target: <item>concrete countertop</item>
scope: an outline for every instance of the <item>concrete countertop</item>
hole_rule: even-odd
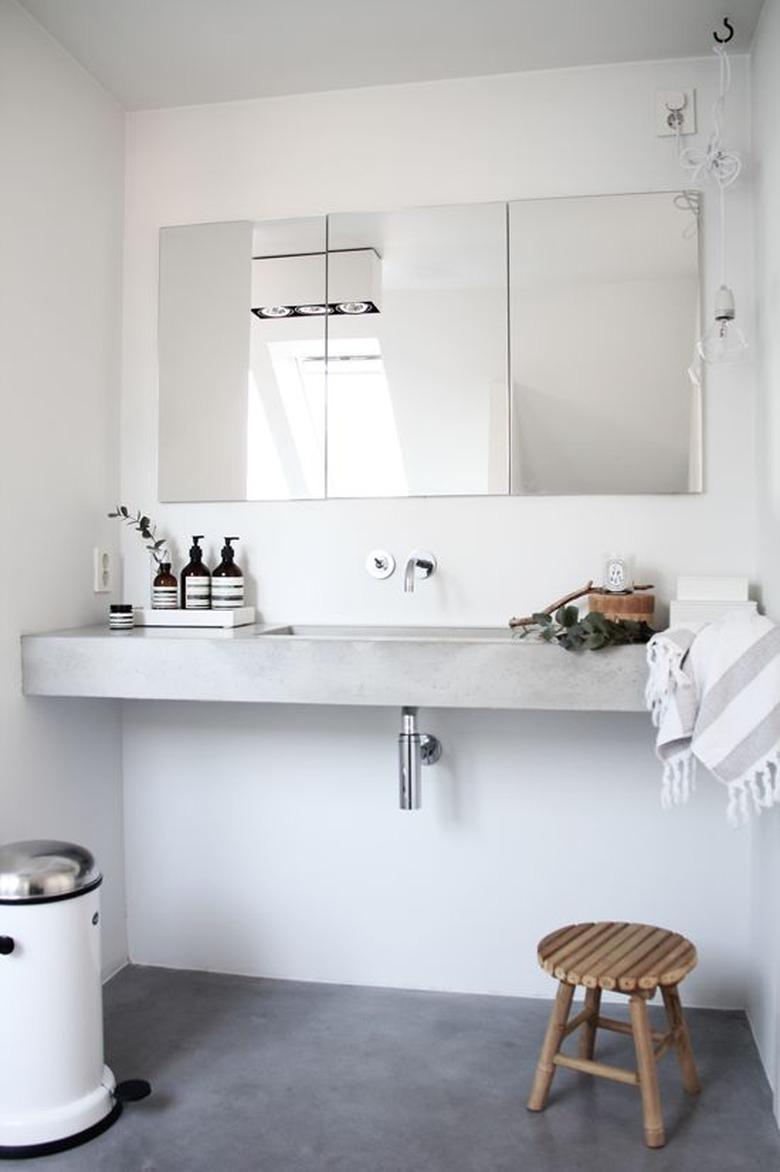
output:
[[[300,628],[302,635],[284,634],[283,624],[258,624],[234,629],[136,628],[130,631],[109,631],[105,625],[26,636],[22,639],[23,688],[25,695],[161,700],[502,709],[577,710],[643,712],[646,673],[644,645],[575,654],[541,642],[513,639],[509,630],[430,628],[395,633],[391,628]]]

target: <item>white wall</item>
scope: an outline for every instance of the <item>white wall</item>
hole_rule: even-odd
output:
[[[0,597],[0,841],[37,837],[70,838],[94,849],[104,870],[104,966],[111,971],[126,959],[124,876],[121,819],[121,743],[118,705],[22,699],[20,691],[19,634],[25,631],[77,625],[101,619],[110,598],[92,595],[92,546],[115,538],[104,515],[118,488],[118,385],[124,127],[122,111],[73,60],[10,0],[0,0],[0,298],[0,360],[2,407],[0,430],[0,518],[4,563]]]
[[[753,101],[755,232],[757,267],[757,334],[758,364],[759,571],[766,610],[776,620],[780,620],[780,322],[780,149],[778,114],[780,107],[780,0],[766,0],[753,46]],[[755,829],[752,901],[752,952],[756,960],[750,1014],[759,1047],[776,1096],[776,1113],[780,1121],[780,822],[776,816],[762,819]]]
[[[395,810],[395,712],[126,705],[124,753],[130,947],[133,960],[305,978],[546,994],[552,990],[536,969],[534,939],[569,918],[616,915],[669,923],[698,941],[702,964],[689,983],[689,998],[704,1004],[745,1004],[749,838],[726,827],[723,791],[705,782],[690,809],[662,816],[648,720],[634,717],[429,713],[424,722],[443,737],[448,759],[428,781],[424,812],[406,816]],[[225,532],[242,534],[240,553],[267,619],[501,623],[600,573],[601,555],[612,548],[636,552],[640,574],[668,598],[678,573],[755,573],[755,433],[751,368],[713,372],[706,403],[706,495],[685,497],[486,499],[157,506],[156,277],[160,225],[515,197],[671,189],[683,184],[671,140],[654,137],[655,88],[697,87],[702,125],[714,95],[716,68],[710,59],[556,71],[132,114],[128,126],[122,434],[124,501],[152,512],[185,553],[190,532],[209,532],[212,555]],[[398,577],[377,584],[361,569],[365,552],[386,545],[402,560],[414,546],[428,546],[440,557],[440,574],[405,598]],[[750,318],[749,203],[742,188],[732,205],[732,272],[741,307]],[[747,60],[737,59],[727,135],[743,150],[748,143]],[[143,601],[147,587],[146,562],[131,539],[127,545],[127,597]],[[711,205],[705,207],[708,270],[713,273]]]

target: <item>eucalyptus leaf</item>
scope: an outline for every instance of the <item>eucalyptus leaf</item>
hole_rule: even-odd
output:
[[[522,638],[535,629],[538,637],[547,642],[554,642],[566,650],[577,652],[583,650],[597,651],[613,646],[647,643],[654,633],[648,623],[631,620],[612,620],[599,612],[590,612],[580,619],[577,606],[560,607],[554,617],[543,611],[532,616],[533,623],[523,628]]]
[[[115,511],[108,513],[108,517],[118,519],[129,527],[135,529],[146,543],[146,549],[151,553],[155,563],[160,564],[161,560],[158,552],[166,543],[164,539],[156,539],[156,526],[152,524],[150,518],[139,510],[133,513],[124,505],[117,505]]]

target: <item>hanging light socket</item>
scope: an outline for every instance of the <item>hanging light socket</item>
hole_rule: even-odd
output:
[[[733,292],[727,285],[721,285],[717,291],[715,303],[715,312],[714,316],[716,321],[732,321],[735,317],[735,304]]]
[[[735,302],[733,291],[723,283],[716,292],[713,324],[700,340],[697,346],[698,352],[704,361],[711,365],[730,364],[740,361],[744,357],[748,347],[747,339],[735,321]]]

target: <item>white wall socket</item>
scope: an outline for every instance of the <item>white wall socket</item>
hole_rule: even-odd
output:
[[[105,593],[112,591],[113,561],[109,549],[95,547],[93,551],[93,589],[95,593]]]
[[[672,136],[676,134],[675,117],[681,117],[679,131],[681,135],[690,135],[696,133],[695,92],[694,88],[686,90],[656,90],[656,130],[657,136]]]

